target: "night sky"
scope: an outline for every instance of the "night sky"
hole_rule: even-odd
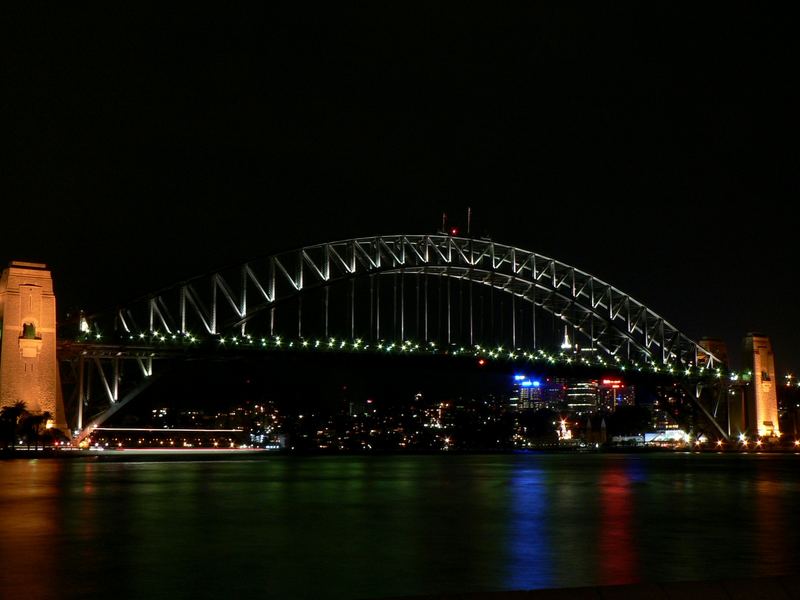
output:
[[[800,368],[800,320],[797,311],[798,94],[796,21],[767,5],[729,4],[719,11],[695,6],[571,7],[557,3],[520,7],[447,8],[431,2],[421,11],[364,5],[356,9],[273,6],[257,13],[220,5],[216,12],[148,12],[136,5],[123,12],[10,13],[3,7],[2,21],[12,32],[1,54],[3,147],[0,260],[41,260],[53,268],[60,308],[98,309],[219,266],[307,244],[361,235],[436,232],[443,211],[462,226],[467,205],[473,207],[473,232],[551,256],[596,275],[639,299],[692,337],[711,335],[726,339],[735,357],[744,332],[758,330],[772,336],[780,368]]]

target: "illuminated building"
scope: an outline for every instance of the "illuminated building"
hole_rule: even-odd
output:
[[[597,408],[598,392],[598,382],[595,380],[570,380],[566,386],[565,397],[567,408],[571,411],[579,414],[592,412]]]
[[[599,382],[598,390],[599,402],[599,407],[604,410],[612,413],[617,407],[625,405],[633,405],[635,402],[635,392],[633,386],[627,386],[621,379],[613,377],[604,377]]]
[[[555,410],[559,410],[563,408],[564,404],[566,385],[566,379],[560,377],[552,378],[548,377],[542,382],[541,391],[543,403],[545,407]]]
[[[513,410],[537,410],[544,407],[544,403],[542,393],[542,385],[540,379],[531,378],[524,375],[518,374],[514,376],[514,395],[510,400],[510,408]]]
[[[562,350],[571,350],[573,347],[568,335],[568,326],[565,325],[564,336],[561,346],[560,346]]]

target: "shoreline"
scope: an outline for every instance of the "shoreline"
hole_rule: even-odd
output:
[[[584,455],[589,454],[632,454],[733,455],[800,455],[800,450],[794,447],[786,447],[754,449],[682,448],[640,447],[561,448],[553,447],[513,449],[431,450],[405,450],[400,452],[391,450],[373,450],[361,452],[247,448],[119,448],[98,450],[90,449],[67,449],[48,447],[37,449],[0,449],[0,462],[8,460],[52,459],[59,460],[171,460],[262,459],[268,457],[341,457],[441,456],[533,455],[540,454]]]

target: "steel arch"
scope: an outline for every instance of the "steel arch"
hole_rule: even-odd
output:
[[[280,302],[310,289],[328,286],[338,281],[379,274],[439,275],[492,287],[550,312],[612,356],[638,354],[641,359],[662,364],[720,366],[720,360],[681,332],[665,319],[619,289],[581,270],[549,257],[489,240],[438,235],[390,235],[358,238],[313,245],[248,262],[233,269],[213,273],[171,286],[116,311],[116,325],[127,333],[152,332],[160,328],[169,333],[183,333],[192,321],[214,336],[235,329],[243,331],[248,323]]]

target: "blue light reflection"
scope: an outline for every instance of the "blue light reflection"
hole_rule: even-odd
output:
[[[519,458],[515,465],[510,484],[511,502],[508,545],[509,557],[507,565],[508,573],[505,588],[515,590],[550,588],[554,586],[553,569],[550,554],[553,550],[549,542],[548,511],[546,493],[547,489],[543,471],[535,464],[537,457],[527,456]]]

